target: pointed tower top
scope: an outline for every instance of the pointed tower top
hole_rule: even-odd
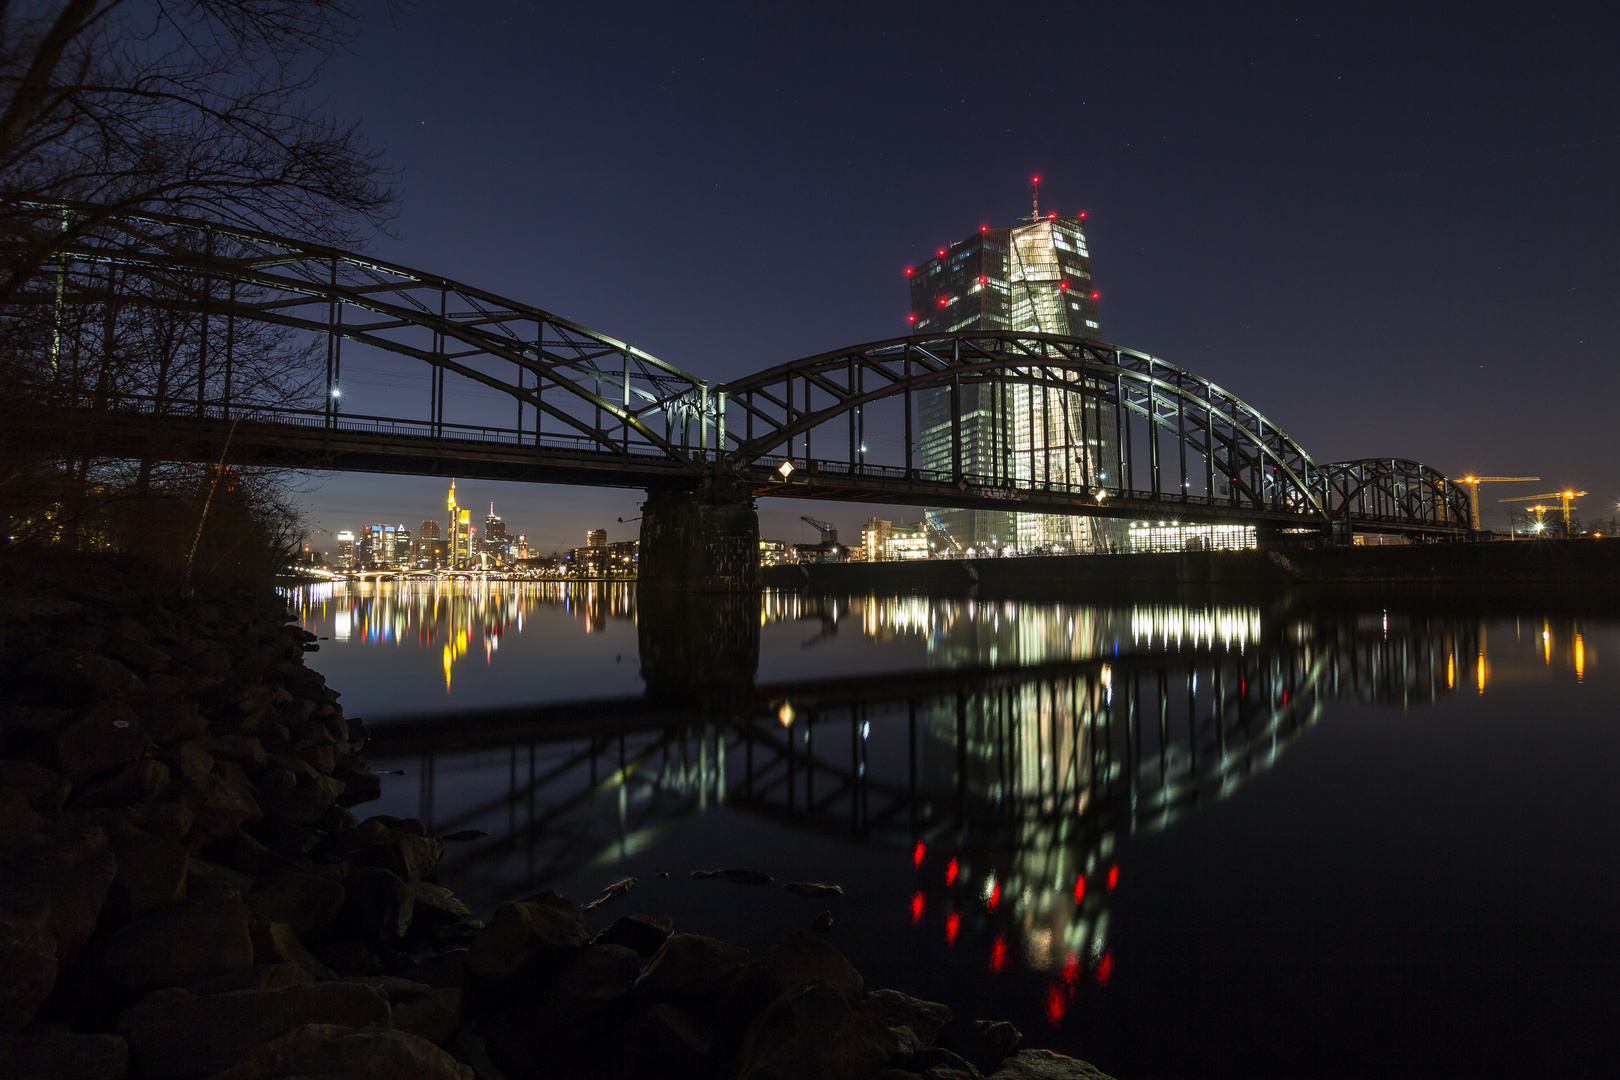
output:
[[[455,491],[455,481],[453,478],[449,491],[447,508],[452,514],[452,520],[457,506]]]

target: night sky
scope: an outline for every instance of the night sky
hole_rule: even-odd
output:
[[[490,289],[584,323],[716,382],[832,348],[906,333],[906,268],[942,244],[1029,212],[1028,177],[1042,175],[1042,209],[1087,213],[1104,338],[1190,368],[1248,400],[1324,462],[1370,456],[1413,457],[1452,474],[1541,475],[1545,484],[1485,487],[1486,525],[1506,526],[1496,498],[1576,486],[1582,517],[1609,519],[1620,500],[1615,404],[1620,386],[1620,7],[1610,3],[1186,4],[426,4],[402,18],[372,9],[353,52],[328,65],[321,87],[334,114],[359,119],[396,169],[403,196],[393,235],[372,243],[379,256]],[[583,544],[586,528],[607,526],[612,540],[634,538],[639,491],[463,482],[462,504],[496,509],[540,551]],[[336,474],[308,481],[310,519],[326,530],[444,515],[441,481]],[[830,517],[853,536],[869,506],[763,501],[764,536],[815,540],[799,513]]]

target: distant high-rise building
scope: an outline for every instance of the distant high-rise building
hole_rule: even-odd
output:
[[[410,553],[411,533],[405,526],[393,524],[376,524],[365,528],[361,546],[364,552],[363,561],[368,567],[408,567],[411,562]]]
[[[414,565],[421,569],[436,569],[446,566],[445,544],[439,522],[432,519],[425,519],[421,523],[416,546]]]
[[[351,531],[339,531],[337,535],[337,567],[341,569],[356,569],[356,537]]]
[[[457,507],[455,481],[452,481],[448,497],[449,564],[452,569],[467,569],[473,565],[473,529],[470,519],[470,510]]]
[[[1083,216],[1039,215],[1038,207],[1025,224],[1009,228],[983,228],[908,271],[914,334],[975,329],[1042,333],[1097,340],[1101,333]],[[1117,459],[1111,409],[1089,398],[1022,385],[963,382],[958,391],[959,435],[953,433],[951,390],[937,390],[919,399],[920,449],[924,468],[962,476],[971,484],[1039,484],[1046,481],[1105,487],[1117,484],[1109,465]],[[936,512],[957,542],[975,550],[1079,550],[1104,544],[1106,525],[1084,517],[981,510],[940,509]]]
[[[483,550],[491,562],[503,564],[512,562],[511,540],[507,533],[505,523],[494,511],[494,503],[491,501],[489,513],[486,519],[483,543]]]
[[[586,547],[604,547],[607,542],[607,534],[605,529],[596,529],[588,531],[587,542]]]

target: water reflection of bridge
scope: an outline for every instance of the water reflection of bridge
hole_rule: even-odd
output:
[[[797,828],[914,851],[924,887],[913,904],[949,912],[946,933],[971,932],[1020,945],[1029,966],[1051,971],[1104,956],[1108,871],[1121,835],[1162,827],[1268,768],[1332,701],[1403,705],[1433,700],[1470,669],[1478,649],[1474,624],[1447,620],[1295,618],[1244,607],[1013,605],[906,598],[818,601],[768,596],[764,616],[819,622],[819,636],[853,624],[864,633],[926,635],[930,667],[913,672],[725,687],[709,682],[699,692],[494,710],[382,726],[375,733],[372,755],[419,767],[422,815],[438,833],[478,827],[494,835],[451,852],[444,869],[472,899],[493,901],[644,850],[681,819],[720,803]],[[464,770],[478,773],[477,796],[453,808],[435,809],[436,789]]]

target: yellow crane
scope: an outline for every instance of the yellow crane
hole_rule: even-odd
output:
[[[1571,499],[1586,496],[1589,492],[1581,491],[1566,490],[1561,492],[1545,493],[1539,495],[1497,500],[1501,503],[1516,502],[1524,501],[1529,502],[1541,499],[1557,499],[1561,500],[1564,529],[1564,535],[1567,539],[1571,534],[1570,512],[1572,508]]]
[[[1479,487],[1480,483],[1540,481],[1540,477],[1482,477],[1468,476],[1457,482],[1468,485],[1471,518],[1470,528],[1476,532],[1482,529],[1480,516],[1479,499]]]

